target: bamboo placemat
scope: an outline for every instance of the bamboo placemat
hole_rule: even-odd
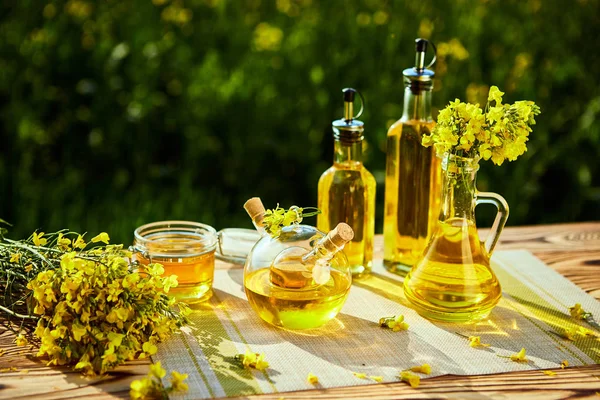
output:
[[[526,251],[497,251],[493,258],[493,267],[503,288],[503,298],[487,321],[469,325],[434,323],[421,317],[409,307],[402,290],[402,279],[386,271],[380,263],[374,266],[372,275],[353,284],[347,301],[338,317],[321,328],[308,331],[288,331],[267,325],[254,313],[247,302],[242,285],[242,270],[216,270],[214,284],[215,294],[212,299],[191,314],[192,325],[160,346],[154,361],[161,361],[164,368],[188,374],[189,392],[171,397],[175,399],[193,399],[281,392],[309,389],[371,384],[378,384],[374,380],[357,378],[352,372],[383,377],[383,382],[399,381],[398,374],[401,370],[425,363],[431,364],[432,374],[422,378],[447,374],[474,375],[526,370],[558,368],[564,359],[572,366],[600,363],[600,341],[593,337],[584,337],[571,342],[555,334],[577,326],[592,327],[571,317],[568,308],[580,302],[585,310],[600,316],[600,303]],[[270,366],[265,372],[243,368],[234,356],[247,350],[264,354]],[[403,314],[410,327],[407,331],[394,332],[377,326],[380,317]],[[485,348],[471,348],[465,336],[477,335],[492,346]],[[504,357],[519,351],[523,346],[527,351],[528,363],[518,363]],[[316,386],[306,382],[308,373],[316,375],[320,382]]]

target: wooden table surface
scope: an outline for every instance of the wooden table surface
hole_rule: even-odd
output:
[[[493,375],[471,376],[444,376],[423,380],[419,389],[413,389],[404,383],[394,383],[293,392],[255,396],[250,398],[273,399],[353,398],[359,399],[408,398],[453,398],[468,399],[525,397],[546,399],[597,397],[596,393],[600,393],[600,366],[589,366],[558,370],[556,376],[548,376],[535,371],[516,372]],[[0,348],[7,351],[0,359],[0,368],[17,367],[17,371],[0,373],[0,399],[63,399],[81,397],[92,399],[127,398],[131,381],[142,378],[148,371],[148,361],[131,362],[119,368],[106,377],[98,378],[85,378],[67,368],[47,367],[44,362],[34,357],[35,352],[13,345],[14,335],[0,327]],[[505,228],[498,249],[526,249],[596,298],[600,300],[600,222]],[[382,257],[382,238],[379,234],[375,243],[375,257]],[[218,262],[217,268],[232,268],[227,264]]]

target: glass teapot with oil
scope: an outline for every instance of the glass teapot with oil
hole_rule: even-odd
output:
[[[353,238],[354,232],[347,224],[341,223],[334,229],[326,234],[309,225],[297,224],[283,227],[276,237],[267,234],[263,225],[265,209],[259,198],[251,198],[244,206],[261,236],[248,255],[244,268],[244,289],[250,305],[263,320],[275,326],[294,330],[316,328],[335,318],[346,301],[352,281],[352,274],[347,258],[343,252],[344,245]]]

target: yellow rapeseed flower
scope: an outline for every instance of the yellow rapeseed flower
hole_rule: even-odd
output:
[[[309,373],[307,377],[308,384],[309,383],[314,385],[319,383],[319,381],[318,377],[311,373]]]
[[[37,246],[45,246],[47,243],[47,239],[45,238],[43,238],[44,232],[40,232],[39,234],[36,232],[34,232],[33,235],[33,243]]]
[[[396,332],[402,330],[406,330],[409,328],[409,324],[404,321],[404,315],[398,315],[400,316],[384,317],[379,320],[379,325],[382,327],[386,327],[391,329]]]
[[[114,350],[115,349],[111,347],[104,351],[104,355],[102,356],[103,362],[103,364],[105,364],[109,365],[117,362],[118,361],[117,354],[115,354]]]
[[[188,385],[182,382],[188,378],[188,374],[182,374],[176,371],[172,371],[171,374],[171,380],[170,378],[171,386],[172,390],[177,392],[178,391],[187,391],[188,389]]]
[[[561,363],[560,367],[563,369],[564,369],[569,366],[569,362],[567,360],[563,360]]]
[[[487,344],[481,343],[481,338],[478,336],[471,336],[468,338],[470,343],[468,344],[472,347],[489,347],[490,345],[491,344]]]
[[[19,334],[14,340],[18,347],[19,346],[25,346],[29,343],[23,334]]]
[[[19,253],[12,253],[10,259],[10,263],[18,263],[21,257],[21,254]]]
[[[155,355],[158,349],[156,345],[150,342],[145,342],[142,347],[143,351],[149,354],[150,355]]]
[[[409,371],[402,371],[400,374],[400,379],[405,382],[406,382],[413,388],[415,388],[419,387],[420,383],[420,377],[417,375]]]
[[[540,113],[539,107],[530,101],[518,101],[513,104],[502,104],[502,93],[496,86],[491,86],[489,93],[485,114],[478,104],[463,103],[458,99],[450,103],[438,114],[438,122],[429,135],[422,135],[422,145],[428,147],[433,145],[438,156],[449,153],[464,157],[490,159],[497,165],[501,165],[505,160],[513,161],[527,150],[526,144],[531,128],[535,123],[535,116]]]
[[[178,276],[176,275],[170,275],[170,276],[166,278],[162,281],[163,289],[164,292],[167,293],[169,292],[170,288],[179,286],[178,285]]]
[[[105,232],[103,232],[92,238],[92,243],[102,242],[106,244],[109,244],[110,239],[109,235]]]
[[[577,328],[566,328],[568,329],[564,329],[561,336],[566,339],[571,341],[575,341],[576,340],[579,333]]]
[[[528,361],[526,357],[526,349],[524,348],[522,348],[519,352],[511,355],[510,358],[512,361],[519,362],[526,362]]]
[[[77,239],[73,242],[73,248],[83,249],[86,247],[86,243],[83,239],[82,235],[78,235]]]
[[[130,398],[134,400],[147,398],[152,386],[151,384],[152,382],[149,378],[145,378],[141,380],[134,380],[130,385]]]
[[[246,353],[240,356],[242,362],[245,367],[249,367],[261,370],[268,369],[269,365],[267,361],[265,361],[265,357],[263,353],[254,353],[248,350],[247,349]]]
[[[70,251],[71,245],[67,245],[68,239],[58,233],[51,235],[52,262],[55,268],[43,270],[44,265],[36,266],[42,271],[26,284],[33,294],[33,311],[41,317],[34,334],[40,341],[38,356],[48,356],[50,365],[74,364],[75,368],[86,374],[102,374],[127,360],[148,357],[157,351],[156,344],[178,329],[185,320],[178,310],[178,303],[164,294],[163,286],[175,283],[162,277],[130,272],[126,253],[122,249],[122,245],[109,245],[87,250],[82,235],[77,235],[72,246],[78,251]],[[46,239],[41,232],[35,234],[30,241],[42,242]],[[133,388],[134,395],[143,392],[140,381]],[[38,249],[44,255],[49,253],[44,249]],[[39,259],[31,255],[32,263]],[[105,239],[102,234],[99,239]]]
[[[162,368],[160,361],[158,361],[150,366],[150,374],[158,378],[159,379],[163,378],[166,374],[166,370]]]
[[[59,233],[58,236],[57,241],[57,245],[61,250],[66,251],[70,250],[71,241],[67,238],[64,237],[63,233]]]
[[[78,323],[73,323],[72,327],[72,331],[73,337],[77,342],[81,341],[82,336],[86,334],[87,330],[86,327]]]
[[[429,364],[425,363],[420,366],[411,367],[410,370],[413,372],[417,372],[425,374],[430,374],[431,372],[431,367]]]
[[[573,318],[582,320],[587,318],[592,315],[591,314],[591,313],[585,311],[582,307],[580,303],[576,303],[574,306],[570,307],[569,308],[570,313]]]
[[[109,332],[107,336],[108,341],[109,339],[109,344],[112,346],[117,347],[121,346],[122,340],[125,336],[126,335],[113,332]]]
[[[497,106],[502,104],[502,97],[504,94],[504,92],[501,92],[497,86],[491,86],[489,92],[488,97],[488,101],[495,101]]]
[[[259,354],[256,360],[256,363],[255,368],[259,370],[264,370],[268,368],[269,366],[268,362],[265,360],[265,356],[262,352],[261,354]]]

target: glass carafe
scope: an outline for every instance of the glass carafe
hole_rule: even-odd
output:
[[[427,318],[451,322],[468,322],[486,318],[501,298],[501,287],[494,273],[490,267],[490,257],[508,217],[509,210],[506,201],[497,193],[479,192],[475,188],[476,174],[479,168],[478,159],[461,157],[448,153],[443,156],[442,167],[443,182],[441,211],[435,230],[422,256],[414,265],[404,281],[404,289],[406,297],[420,314]],[[498,210],[494,223],[484,243],[479,240],[475,219],[475,206],[482,203],[494,204]]]

